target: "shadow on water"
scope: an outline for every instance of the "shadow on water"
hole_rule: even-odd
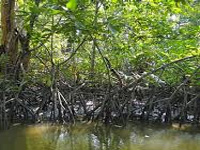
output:
[[[9,130],[0,132],[0,150],[200,150],[200,135],[199,130],[195,129],[194,132],[187,132],[175,129],[171,127],[165,127],[157,125],[147,125],[139,123],[134,124],[130,123],[126,127],[114,126],[116,125],[108,126],[92,124],[88,125],[84,124],[63,126],[61,125],[54,125],[44,124],[40,125],[20,126],[14,127]]]

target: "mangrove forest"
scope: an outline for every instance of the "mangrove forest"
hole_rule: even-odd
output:
[[[7,129],[16,124],[41,124],[50,123],[62,125],[73,125],[81,123],[92,124],[112,125],[116,128],[130,126],[130,122],[136,122],[169,124],[178,123],[179,128],[187,124],[198,126],[200,122],[200,0],[194,0],[1,0],[0,47],[0,129]],[[48,127],[49,134],[54,131],[61,133],[64,128]],[[107,126],[105,130],[95,130],[95,135],[101,132],[106,136]],[[65,128],[70,134],[74,129]],[[121,135],[115,135],[119,143]],[[92,130],[98,126],[86,127]],[[91,140],[93,133],[86,137]],[[113,128],[109,133],[116,132]],[[64,131],[60,136],[65,137]],[[42,132],[44,128],[38,127]],[[144,135],[147,139],[150,135]],[[107,149],[113,149],[109,145]]]

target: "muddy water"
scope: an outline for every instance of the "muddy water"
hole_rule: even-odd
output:
[[[192,130],[192,132],[184,131],[170,127],[165,127],[156,125],[152,125],[138,124],[131,123],[125,127],[115,126],[108,126],[89,124],[91,125],[77,125],[71,126],[51,125],[45,124],[41,125],[19,126],[13,127],[9,130],[0,132],[0,150],[200,150],[200,133],[198,129]]]

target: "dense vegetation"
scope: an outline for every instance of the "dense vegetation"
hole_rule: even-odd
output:
[[[128,120],[137,119],[153,120],[163,122],[170,122],[174,121],[199,123],[200,113],[200,62],[200,2],[196,0],[141,0],[47,0],[1,0],[1,27],[0,34],[1,38],[0,57],[0,126],[5,127],[14,122],[25,121],[31,121],[35,122],[47,120],[65,122],[101,120],[107,123],[120,121],[124,123]]]

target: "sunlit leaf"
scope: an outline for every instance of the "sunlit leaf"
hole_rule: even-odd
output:
[[[77,1],[75,0],[69,0],[69,1],[66,6],[68,6],[66,7],[73,11],[76,9],[77,5]]]
[[[18,0],[19,5],[23,5],[24,4],[24,0]]]
[[[112,0],[113,3],[117,3],[119,1],[117,0]]]

